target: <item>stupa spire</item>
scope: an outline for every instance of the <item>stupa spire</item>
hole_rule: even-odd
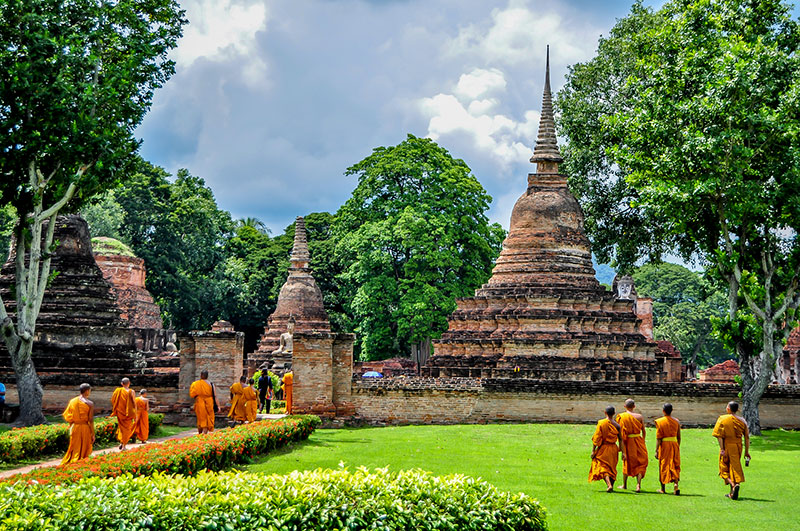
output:
[[[558,165],[563,159],[558,148],[555,126],[550,81],[549,54],[549,44],[547,50],[545,80],[541,114],[539,127],[538,136],[530,162],[537,164],[537,173],[557,173],[558,169]]]
[[[309,267],[310,256],[307,243],[307,236],[304,218],[301,216],[297,216],[295,224],[295,231],[293,247],[290,259],[292,269],[303,269]]]

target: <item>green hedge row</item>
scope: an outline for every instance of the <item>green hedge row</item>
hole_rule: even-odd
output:
[[[318,470],[311,472],[294,472],[287,476],[204,472],[192,477],[157,474],[149,477],[92,478],[70,486],[16,485],[0,486],[0,519],[5,530],[74,529],[166,530],[181,529],[204,530],[262,529],[269,530],[393,530],[406,529],[429,530],[496,530],[519,531],[546,529],[545,512],[536,500],[525,495],[502,492],[486,482],[461,475],[438,477],[419,470],[392,473],[385,469],[371,471],[361,468],[352,473],[345,470]]]
[[[64,423],[46,424],[23,428],[16,428],[0,434],[0,462],[13,463],[25,459],[37,458],[42,456],[66,452],[69,445],[69,425]],[[117,421],[116,417],[95,418],[96,447],[109,444],[116,440]],[[161,425],[164,414],[148,414],[151,432]]]
[[[37,468],[27,473],[14,475],[1,481],[12,483],[60,484],[76,482],[89,477],[115,477],[125,474],[137,476],[153,474],[159,472],[190,474],[205,470],[220,470],[245,461],[256,455],[264,454],[289,442],[306,439],[321,422],[318,416],[293,416],[241,425],[234,428],[219,430],[209,434],[199,435],[136,447],[125,452],[96,455],[81,461],[57,467]]]

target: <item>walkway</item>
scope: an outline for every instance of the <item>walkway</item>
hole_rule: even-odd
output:
[[[18,474],[27,473],[38,468],[47,468],[57,466],[61,463],[61,458],[53,460],[42,462],[15,469],[8,470],[0,472],[0,479],[6,478]],[[157,444],[170,440],[175,440],[182,439],[197,435],[196,429],[191,429],[166,437],[148,440],[146,445]],[[92,456],[95,456],[110,453],[116,453],[121,452],[116,445],[112,447],[93,451]],[[282,418],[286,416],[285,414],[257,414],[257,420],[273,420]],[[134,450],[144,445],[139,443],[128,444],[128,451]]]

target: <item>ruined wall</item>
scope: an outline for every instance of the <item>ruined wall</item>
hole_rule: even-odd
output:
[[[145,287],[145,278],[146,274],[144,260],[137,257],[118,255],[99,254],[95,253],[94,257],[105,279],[112,285],[116,298],[116,304],[120,311],[120,318],[127,321],[129,326],[133,328],[143,328],[162,329],[163,325],[159,308]]]
[[[148,389],[148,397],[152,403],[151,412],[163,412],[171,409],[178,399],[178,390],[174,383],[174,378],[170,377],[159,385],[154,386],[154,377],[148,376],[145,380],[133,374],[130,378],[132,389],[138,393],[140,389],[144,388]],[[45,386],[43,397],[43,411],[48,414],[61,415],[70,400],[79,394],[76,386],[56,386]],[[111,395],[119,384],[110,384],[108,385],[93,385],[90,399],[95,403],[95,416],[104,415],[111,412]],[[16,386],[7,386],[6,402],[12,404],[19,403]]]
[[[675,416],[686,426],[711,426],[724,411],[725,404],[737,397],[738,387],[734,385],[669,383],[563,382],[523,380],[454,378],[447,379],[431,378],[398,379],[354,381],[352,400],[357,420],[372,424],[446,424],[502,422],[550,422],[581,423],[594,422],[603,417],[603,409],[610,404],[620,409],[625,399],[634,398],[640,411],[650,422],[661,415],[662,403],[673,403]],[[793,386],[772,386],[761,400],[760,412],[762,427],[800,428],[800,389]]]
[[[293,335],[294,349],[292,356],[293,388],[293,414],[313,414],[328,418],[354,415],[354,410],[349,399],[351,395],[353,334],[336,334],[328,332],[297,332]]]
[[[191,383],[200,378],[201,370],[207,370],[209,374],[208,380],[215,385],[218,402],[221,408],[230,407],[229,388],[234,382],[238,382],[243,373],[243,358],[244,336],[243,332],[223,331],[194,331],[180,337],[180,371],[178,387],[179,401],[185,404],[190,403],[189,390]]]

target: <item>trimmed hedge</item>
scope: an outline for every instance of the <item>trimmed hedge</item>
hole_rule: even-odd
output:
[[[29,459],[66,452],[69,445],[69,425],[65,423],[57,423],[21,428],[16,428],[0,434],[0,462],[13,463],[25,459]],[[117,421],[116,417],[95,418],[95,445],[105,445],[116,441]],[[163,421],[164,414],[149,414],[150,430],[154,431]]]
[[[239,473],[201,473],[196,477],[174,476],[158,474],[151,477],[93,478],[71,486],[46,486],[36,485],[0,486],[0,516],[4,529],[45,529],[62,530],[85,529],[223,530],[246,529],[293,530],[365,529],[382,530],[410,529],[427,530],[496,530],[521,531],[546,529],[545,512],[538,501],[526,495],[501,492],[487,482],[460,475],[437,477],[419,470],[391,473],[386,469],[369,470],[360,468],[353,473],[343,470],[296,472],[286,476]]]
[[[58,484],[75,482],[88,477],[114,477],[126,474],[137,476],[153,474],[157,472],[192,474],[202,470],[221,470],[234,464],[248,461],[252,456],[264,454],[289,442],[306,439],[321,422],[319,417],[309,415],[288,417],[242,425],[228,429],[219,430],[210,434],[190,436],[184,439],[169,440],[162,443],[142,446],[119,453],[109,453],[90,457],[84,460],[61,467],[37,468],[25,474],[18,474],[2,480],[9,483],[22,482],[45,484]]]

